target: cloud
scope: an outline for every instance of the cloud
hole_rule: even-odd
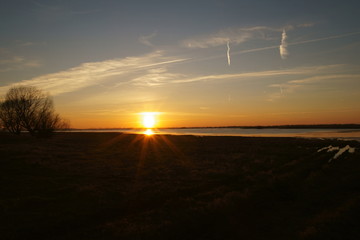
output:
[[[23,66],[26,67],[34,68],[42,66],[42,64],[37,60],[26,60],[28,61],[24,62]]]
[[[15,40],[15,47],[29,47],[33,46],[46,45],[46,42],[42,41],[44,42],[35,42],[29,41],[19,40]]]
[[[300,24],[297,24],[296,27],[303,28],[304,28],[312,27],[317,24],[314,23],[304,23]]]
[[[5,59],[1,59],[0,61],[0,65],[13,64],[18,64],[24,61],[25,60],[24,57],[17,56],[13,56],[13,57]]]
[[[207,75],[197,76],[190,76],[182,74],[169,72],[167,68],[163,66],[161,67],[155,66],[155,68],[150,68],[142,71],[140,75],[126,82],[121,82],[116,85],[116,87],[125,84],[131,84],[137,86],[152,87],[156,86],[160,86],[170,84],[182,84],[214,80],[219,80],[223,81],[232,79],[245,80],[265,78],[269,78],[281,76],[291,76],[321,73],[325,72],[329,72],[333,69],[337,69],[343,65],[327,65],[325,66],[321,66],[305,67],[282,70],[274,70],[254,72],[241,73],[229,74]]]
[[[285,84],[273,84],[268,87],[279,89],[280,90],[275,90],[275,92],[269,94],[267,98],[268,101],[272,102],[279,99],[284,97],[294,92],[299,88],[303,86],[299,85],[296,85],[284,83]]]
[[[8,54],[8,56],[4,58],[0,58],[0,72],[4,72],[15,71],[23,70],[29,68],[33,68],[40,67],[41,65],[41,63],[37,60],[29,60],[22,56],[9,56]]]
[[[313,67],[301,67],[289,69],[281,70],[273,70],[253,72],[241,73],[229,74],[209,75],[193,77],[186,77],[172,80],[168,82],[175,83],[186,83],[202,81],[209,80],[222,80],[233,79],[237,78],[239,80],[246,80],[254,78],[268,78],[280,76],[291,76],[302,75],[313,74],[328,73],[329,71],[338,69],[344,65],[336,64],[338,65],[311,66]]]
[[[298,89],[303,88],[306,86],[320,82],[325,81],[339,80],[342,81],[345,79],[351,79],[356,80],[360,78],[360,74],[327,74],[329,73],[327,72],[332,70],[338,69],[339,65],[330,65],[329,71],[320,71],[315,72],[312,74],[318,74],[320,75],[310,77],[306,77],[301,79],[287,81],[287,82],[279,84],[272,84],[268,86],[271,88],[280,88],[281,90],[279,93],[277,90],[277,92],[270,94],[268,100],[271,101],[282,98],[294,92]]]
[[[330,74],[332,75],[328,75],[316,76],[307,78],[296,80],[292,80],[287,83],[291,84],[309,84],[325,80],[344,79],[358,79],[360,78],[360,74]]]
[[[335,35],[322,38],[313,39],[295,42],[289,43],[287,43],[287,46],[300,45],[315,42],[324,41],[334,39],[347,37],[360,34],[360,31],[356,32],[353,32],[345,34]],[[258,48],[244,50],[233,52],[232,51],[232,55],[236,55],[240,54],[256,52],[262,51],[279,48],[279,45],[273,45],[275,46],[270,46],[266,47]],[[220,57],[222,56],[217,56]]]
[[[282,59],[286,59],[287,58],[289,54],[287,48],[288,47],[287,40],[287,35],[285,29],[283,29],[281,43],[279,47],[280,53],[280,55]]]
[[[209,35],[208,38],[204,37],[190,40],[185,40],[182,44],[187,47],[194,48],[198,47],[201,48],[206,48],[223,45],[227,44],[227,41],[229,41],[229,38],[214,38],[213,35]],[[348,37],[360,34],[360,31],[354,32],[343,34],[330,36],[322,38],[312,39],[301,41],[288,43],[286,42],[286,46],[292,46],[306,44],[308,43],[324,41],[333,39],[342,38]],[[232,51],[231,56],[237,55],[256,52],[265,51],[273,49],[279,49],[279,45],[274,45],[270,46],[243,50],[239,51]],[[250,30],[255,31],[261,31],[261,30],[270,32],[272,31],[276,33],[284,31],[293,29],[291,25],[280,29],[271,28],[263,27],[259,27],[249,28]],[[223,54],[199,59],[194,59],[191,61],[203,61],[212,59],[223,58]],[[258,38],[261,35],[259,34]]]
[[[309,43],[315,42],[328,40],[333,39],[342,38],[346,37],[360,34],[360,31],[355,31],[357,32],[353,32],[344,34],[330,36],[322,38],[313,39],[307,40],[291,43],[288,45],[297,45]]]
[[[99,9],[92,9],[86,10],[88,9],[75,10],[71,9],[67,6],[63,4],[61,4],[61,0],[58,5],[54,5],[54,3],[50,4],[44,4],[37,1],[32,0],[31,2],[41,11],[46,14],[55,16],[58,15],[86,15],[96,13],[102,11]]]
[[[168,73],[166,68],[157,68],[155,69],[151,69],[147,70],[147,73],[136,78],[131,80],[131,83],[137,86],[158,86],[163,85],[172,81],[182,76],[181,74]]]
[[[19,44],[19,46],[24,47],[32,46],[36,44],[32,42],[18,42]]]
[[[163,65],[184,61],[187,59],[181,59],[173,57],[165,57],[162,51],[155,51],[155,52],[145,55],[137,57],[130,57],[119,59],[114,59],[98,62],[94,62],[84,63],[78,66],[62,71],[40,76],[27,80],[16,83],[22,85],[31,85],[50,92],[54,95],[62,94],[63,93],[76,91],[83,88],[96,85],[101,84],[115,77],[126,76],[133,74],[134,75],[146,75],[149,69],[156,68]],[[6,91],[15,84],[11,85],[0,87],[0,94]],[[122,80],[118,80],[119,82],[130,81],[127,77]]]
[[[222,45],[226,45],[229,42],[233,44],[239,44],[247,41],[254,38],[262,38],[262,39],[266,38],[266,34],[270,32],[279,32],[279,29],[272,28],[264,26],[255,26],[257,27],[243,28],[230,28],[222,30],[216,33],[204,36],[197,37],[192,39],[188,39],[183,41],[182,45],[189,48],[205,48],[214,47]]]
[[[155,37],[156,37],[157,33],[156,31],[151,34],[146,36],[142,36],[138,38],[139,42],[147,46],[154,47],[154,45],[149,41],[152,39]]]

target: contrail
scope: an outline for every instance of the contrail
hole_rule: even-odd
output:
[[[286,42],[286,46],[290,46],[301,45],[309,43],[318,42],[334,39],[343,38],[350,36],[356,35],[360,35],[360,30],[356,32],[349,33],[319,38],[313,39],[295,42],[289,43]],[[271,46],[244,50],[232,52],[232,55],[239,55],[249,53],[264,51],[274,49],[279,49],[279,45],[275,45]],[[208,60],[221,58],[224,56],[222,55],[217,55],[215,56],[197,59],[191,58],[188,59],[184,59],[183,63],[190,62],[188,61],[194,62]]]
[[[304,44],[308,43],[321,41],[333,39],[341,38],[349,36],[356,35],[360,34],[360,31],[356,32],[355,32],[344,34],[343,34],[332,36],[320,38],[310,40],[306,40],[302,41],[289,44],[289,45],[293,45]]]
[[[287,40],[286,42],[287,37],[285,29],[283,29],[281,43],[279,47],[280,53],[280,55],[282,59],[286,59],[289,54],[287,50],[287,45],[288,47]]]
[[[230,56],[230,52],[229,39],[227,42],[227,56],[228,64],[230,67],[231,61]]]

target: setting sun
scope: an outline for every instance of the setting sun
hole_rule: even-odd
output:
[[[142,114],[141,112],[142,118],[142,123],[145,128],[153,128],[155,126],[156,122],[156,114],[158,113],[154,112],[143,112]]]

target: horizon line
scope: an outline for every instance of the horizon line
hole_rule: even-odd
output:
[[[208,126],[186,127],[166,127],[150,128],[153,129],[189,129],[210,128],[286,128],[286,127],[290,128],[294,128],[298,127],[299,128],[310,127],[314,128],[315,127],[319,128],[344,127],[351,127],[360,128],[360,123],[349,123],[341,124],[336,123],[332,124],[292,124],[270,125],[249,125],[243,126],[239,125],[217,126]],[[146,129],[148,128],[134,127],[135,128],[127,127],[104,127],[106,128],[98,127],[92,127],[90,128],[69,128],[69,130],[129,130],[142,129]]]

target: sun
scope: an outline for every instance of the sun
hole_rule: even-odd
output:
[[[154,112],[143,112],[142,114],[141,112],[142,118],[142,123],[144,127],[150,129],[150,128],[154,128],[154,127],[156,123],[156,114],[158,113]]]

